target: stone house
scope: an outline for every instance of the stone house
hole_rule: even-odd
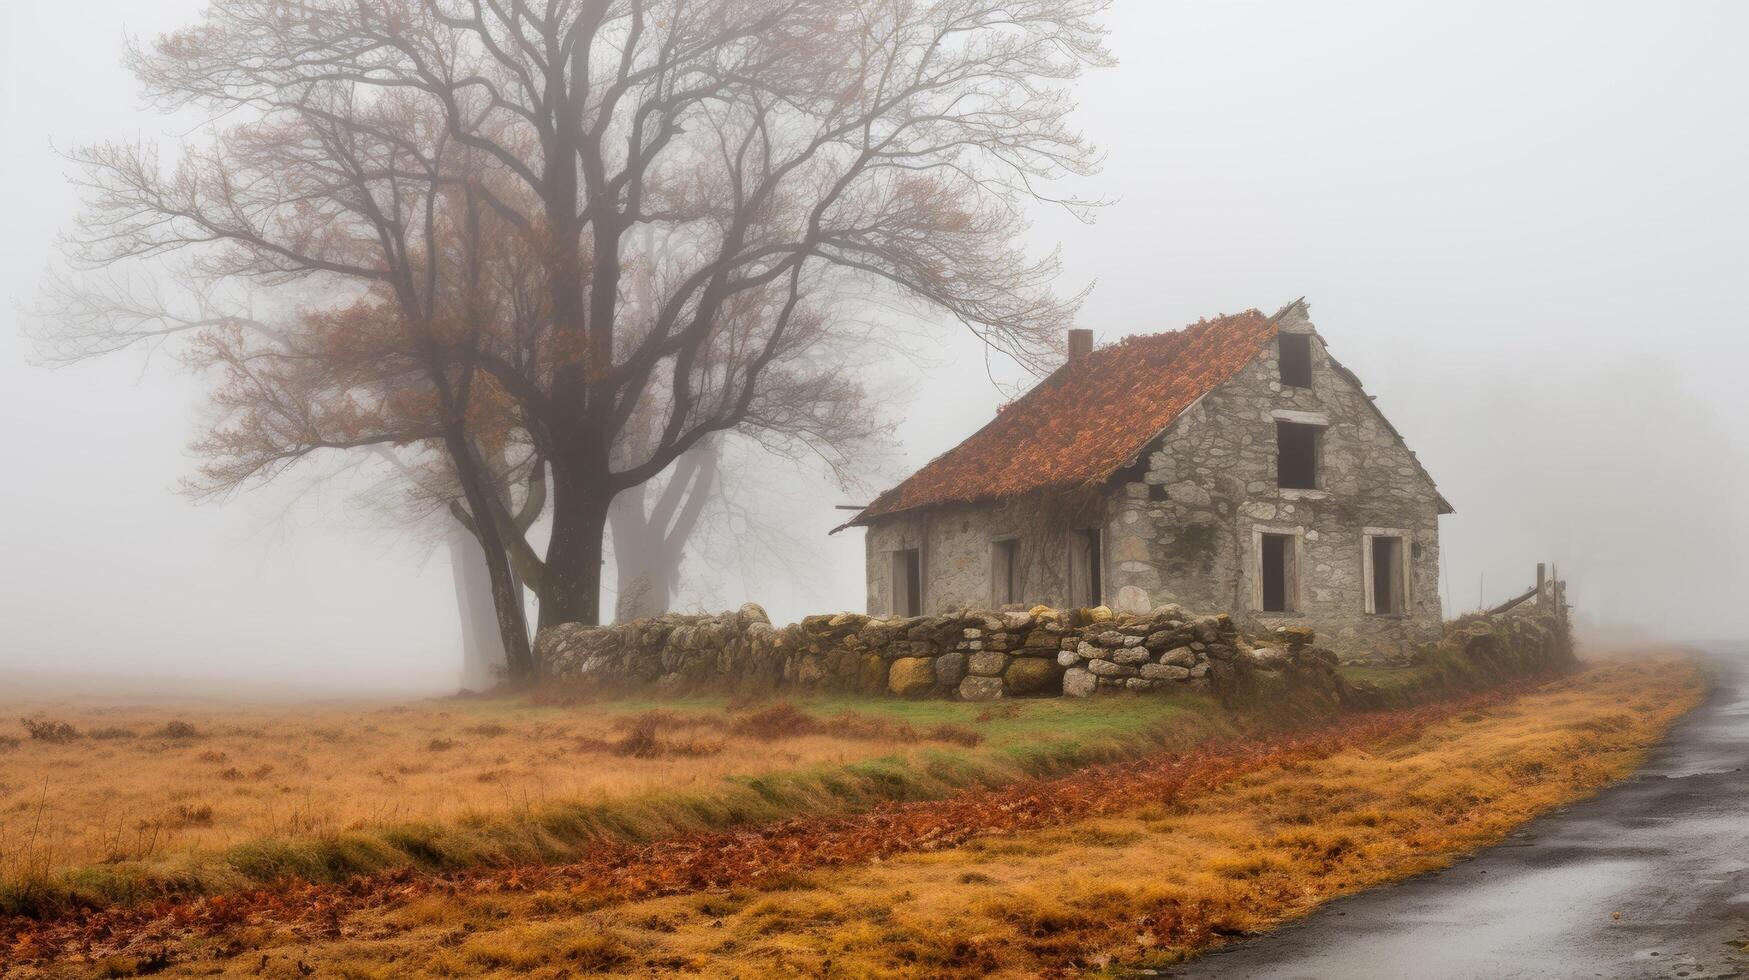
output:
[[[1226,609],[1250,631],[1305,624],[1347,658],[1392,653],[1441,635],[1438,518],[1453,511],[1419,462],[1353,375],[1331,356],[1300,299],[1270,317],[1254,310],[1093,349],[1090,331],[1071,331],[1068,362],[975,433],[878,498],[845,525],[865,527],[869,614],[929,615],[1009,605],[1108,606],[1133,615],[1170,603],[1193,609]]]

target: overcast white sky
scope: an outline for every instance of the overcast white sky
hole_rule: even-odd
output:
[[[1083,82],[1081,122],[1108,154],[1106,172],[1083,188],[1116,201],[1092,227],[1044,214],[1033,234],[1039,247],[1064,245],[1068,288],[1098,280],[1082,321],[1103,341],[1304,295],[1333,352],[1363,379],[1458,509],[1443,525],[1452,608],[1474,607],[1482,575],[1491,601],[1524,587],[1539,559],[1560,561],[1583,611],[1684,637],[1742,636],[1749,628],[1749,461],[1744,276],[1749,261],[1749,95],[1749,5],[1728,2],[1342,3],[1119,0],[1111,19],[1120,65]],[[447,555],[348,506],[341,490],[292,500],[290,489],[200,506],[175,492],[189,469],[201,387],[170,360],[126,356],[54,372],[32,365],[7,311],[0,322],[0,667],[437,688],[453,681],[459,654]],[[0,293],[27,304],[77,201],[52,146],[174,130],[144,109],[119,57],[124,31],[149,37],[195,18],[197,0],[11,0],[0,9],[0,173],[9,192],[0,231]],[[718,604],[757,596],[780,618],[863,604],[860,531],[826,538],[845,496],[824,485],[808,493],[794,524],[818,554],[747,584],[736,569],[694,571]],[[1003,396],[985,378],[978,349],[943,329],[938,368],[916,386],[899,433],[909,464],[921,463],[980,426]]]

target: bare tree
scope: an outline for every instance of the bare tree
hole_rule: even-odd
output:
[[[875,282],[954,317],[992,344],[1032,364],[1047,354],[1077,305],[1051,295],[1055,258],[1029,259],[1016,249],[1026,199],[1045,199],[1043,181],[1093,169],[1091,150],[1067,124],[1070,105],[1059,84],[1107,58],[1095,19],[1108,0],[277,0],[218,0],[200,24],[136,55],[135,68],[165,103],[258,114],[265,122],[326,112],[338,89],[357,106],[402,105],[482,161],[478,174],[461,175],[467,198],[539,263],[544,343],[463,342],[446,336],[445,353],[466,349],[465,371],[484,371],[515,405],[534,449],[550,468],[552,534],[538,585],[542,623],[598,620],[602,538],[613,499],[661,473],[711,434],[736,429],[830,453],[828,434],[860,403],[849,365],[806,364],[809,351],[835,328],[828,301],[844,281]],[[283,234],[284,210],[314,191],[267,175],[253,183],[222,181],[232,154],[215,150],[207,175],[165,185],[152,175],[147,154],[116,151],[91,157],[112,222],[99,241],[129,240],[131,256],[217,239],[242,243],[249,261],[209,265],[204,272],[284,278],[318,272],[386,286],[398,276],[381,260],[328,250],[328,212]],[[658,300],[647,310],[628,302],[622,278],[645,260],[629,230],[654,224],[677,249],[655,281]],[[627,420],[653,410],[663,419],[642,458],[615,460]],[[381,229],[389,248],[409,228],[393,217]],[[430,176],[428,159],[381,163]],[[262,195],[274,197],[275,222],[258,221]],[[429,145],[433,130],[393,137]]]
[[[447,138],[427,138],[443,127],[413,100],[388,97],[361,104],[346,85],[307,91],[302,106],[223,131],[208,148],[191,152],[172,175],[161,174],[151,149],[112,143],[81,150],[91,193],[72,256],[86,266],[105,267],[180,251],[195,252],[189,275],[211,282],[245,281],[263,288],[332,280],[327,304],[301,312],[287,328],[267,335],[224,317],[204,326],[192,358],[223,378],[213,398],[222,418],[198,446],[208,457],[198,489],[214,495],[274,476],[315,451],[425,445],[441,450],[472,513],[496,513],[505,507],[479,446],[481,435],[511,431],[508,402],[479,368],[485,327],[515,320],[501,309],[516,296],[493,277],[515,257],[474,188],[481,184],[476,153]],[[498,521],[476,522],[512,674],[524,677],[533,670],[520,599]],[[169,327],[129,314],[120,325],[153,331]]]

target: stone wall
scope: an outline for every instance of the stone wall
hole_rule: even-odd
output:
[[[1246,680],[1271,673],[1341,691],[1337,653],[1317,644],[1309,628],[1283,625],[1263,634],[1246,630],[1228,615],[1193,615],[1171,605],[1142,616],[1123,616],[1106,609],[1013,608],[894,620],[851,613],[811,616],[789,627],[774,627],[760,607],[749,603],[736,612],[713,615],[669,614],[615,626],[564,625],[541,631],[534,650],[540,667],[549,678],[592,684],[609,693],[848,693],[981,701],[1012,697],[1239,689]],[[1442,638],[1399,660],[1406,667],[1458,661],[1487,668],[1482,676],[1501,678],[1565,669],[1575,663],[1566,610],[1556,602],[1547,608],[1530,604],[1503,615],[1472,615],[1445,626]]]
[[[1312,334],[1313,387],[1282,386],[1276,344],[1178,418],[1146,460],[1146,470],[1117,494],[1109,532],[1108,594],[1130,589],[1152,602],[1232,609],[1246,628],[1263,631],[1284,625],[1314,625],[1323,639],[1351,658],[1401,653],[1440,637],[1438,492],[1366,394],[1330,356],[1319,338]],[[1368,614],[1363,552],[1368,531],[1402,533],[1410,569],[1406,612],[1396,615]],[[1318,489],[1281,489],[1276,484],[1276,421],[1280,413],[1320,421]],[[1257,578],[1259,533],[1291,535],[1299,553],[1300,584],[1293,614],[1262,613]],[[1282,332],[1312,333],[1302,306],[1281,317]]]
[[[1004,504],[987,506],[950,506],[897,514],[866,528],[868,611],[871,615],[891,615],[895,609],[892,591],[891,556],[896,550],[919,550],[924,582],[922,613],[942,616],[952,611],[996,605],[993,598],[993,542],[1023,536],[1027,522]],[[1059,529],[1048,542],[1024,541],[1024,596],[1030,603],[1062,608],[1070,605],[1067,582],[1068,546]]]
[[[1193,616],[1176,607],[1164,607],[1145,617],[1118,617],[1108,610],[1007,609],[910,618],[878,618],[852,613],[812,616],[788,627],[774,628],[760,607],[750,604],[736,612],[713,616],[671,614],[615,626],[562,625],[541,632],[535,650],[543,673],[551,677],[593,680],[613,688],[652,688],[676,692],[785,688],[798,690],[988,700],[1009,696],[1088,695],[1101,691],[1153,691],[1178,685],[1207,686],[1233,671],[1241,654],[1267,662],[1273,654],[1267,645],[1260,652],[1241,639],[1227,615]]]

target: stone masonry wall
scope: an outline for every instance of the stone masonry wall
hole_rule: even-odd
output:
[[[871,615],[891,615],[896,609],[892,592],[891,555],[897,550],[919,549],[924,581],[922,614],[939,616],[955,610],[993,607],[992,542],[1019,535],[1023,529],[1006,505],[941,507],[896,515],[871,526],[866,530],[868,610]],[[1032,541],[1025,576],[1025,597],[1029,602],[1054,607],[1069,606],[1066,541],[1056,540],[1042,547]]]
[[[1102,516],[1088,523],[1103,526],[1102,599],[1119,612],[1141,614],[1162,606],[1231,610],[1244,629],[1264,633],[1282,626],[1310,626],[1351,660],[1396,657],[1441,635],[1437,490],[1358,385],[1331,360],[1320,339],[1312,334],[1313,384],[1309,389],[1281,385],[1277,345],[1271,343],[1258,358],[1179,416],[1137,466],[1112,486]],[[1012,518],[1008,504],[930,508],[884,518],[866,529],[868,611],[879,616],[893,613],[891,554],[898,549],[919,549],[923,573],[923,613],[992,606],[992,545],[997,539],[1029,533]],[[1366,543],[1368,532],[1402,535],[1409,576],[1404,614],[1367,613]],[[1276,419],[1284,411],[1292,419],[1321,421],[1319,488],[1301,491],[1277,487]],[[1294,613],[1263,614],[1256,573],[1261,532],[1292,536],[1300,568]],[[1067,605],[1067,550],[1058,527],[1026,567],[1023,599],[1055,606]],[[1313,333],[1302,305],[1285,312],[1279,323],[1285,333]]]
[[[1337,653],[1316,644],[1310,629],[1283,626],[1263,635],[1243,631],[1228,615],[1196,616],[1170,606],[1143,616],[1123,616],[1107,610],[1006,609],[887,620],[854,613],[811,616],[792,626],[773,627],[760,607],[751,604],[722,615],[669,614],[613,626],[564,625],[543,630],[536,640],[536,660],[547,678],[592,684],[605,693],[843,693],[983,701],[1008,697],[1166,692],[1190,689],[1230,690],[1262,672],[1341,690]],[[1405,667],[1444,655],[1491,663],[1499,677],[1570,668],[1574,662],[1568,616],[1558,601],[1548,608],[1531,604],[1501,615],[1474,614],[1446,625],[1440,643],[1424,645],[1400,661]]]
[[[1151,602],[1233,609],[1245,627],[1264,631],[1282,625],[1312,624],[1326,641],[1353,658],[1397,653],[1439,638],[1441,627],[1437,491],[1358,386],[1331,361],[1320,339],[1313,335],[1313,385],[1310,389],[1281,386],[1276,345],[1179,417],[1147,459],[1145,473],[1119,490],[1108,535],[1108,595],[1131,588]],[[1369,529],[1403,534],[1410,573],[1406,612],[1398,616],[1366,613],[1364,541]],[[1280,489],[1276,484],[1276,419],[1281,411],[1327,422],[1319,442],[1319,487],[1314,490]],[[1299,550],[1300,585],[1294,614],[1263,614],[1255,575],[1260,532],[1292,535]],[[1282,318],[1283,332],[1312,331],[1301,306]]]
[[[1108,610],[1006,609],[909,618],[878,618],[852,613],[811,616],[792,626],[773,628],[760,606],[750,604],[735,612],[715,616],[671,614],[615,626],[565,625],[544,630],[537,639],[536,654],[543,673],[552,677],[593,680],[612,688],[652,688],[674,692],[785,688],[798,690],[986,700],[1027,695],[1085,696],[1101,691],[1152,691],[1179,685],[1206,686],[1231,673],[1241,655],[1265,664],[1311,637],[1283,635],[1278,650],[1245,644],[1227,615],[1193,616],[1176,607],[1164,607],[1144,617],[1120,617]]]

